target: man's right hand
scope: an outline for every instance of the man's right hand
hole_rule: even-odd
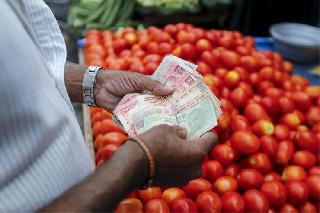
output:
[[[191,180],[202,175],[202,163],[206,155],[213,147],[217,141],[217,136],[210,132],[197,139],[190,140],[186,140],[187,134],[186,130],[178,126],[161,125],[154,127],[137,137],[146,144],[155,160],[155,186],[184,186]]]

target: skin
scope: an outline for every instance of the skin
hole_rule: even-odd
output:
[[[117,150],[111,159],[110,159],[84,180],[73,187],[47,206],[40,210],[46,212],[53,211],[57,212],[66,211],[104,211],[111,212],[116,207],[117,203],[133,190],[137,189],[145,184],[148,178],[149,165],[146,155],[139,145],[132,141],[128,141]],[[212,148],[215,144],[217,140],[216,136],[211,133],[204,134],[201,138],[190,140],[186,140],[187,133],[185,129],[177,126],[159,125],[148,130],[137,137],[144,142],[153,156],[155,161],[155,174],[154,185],[163,187],[180,186],[184,186],[191,180],[202,175],[202,169],[201,165],[205,156]],[[100,72],[97,76],[95,90],[95,97],[97,105],[111,111],[125,94],[145,90],[149,90],[159,95],[167,95],[173,92],[171,89],[166,88],[157,81],[151,79],[150,77],[135,73],[107,71],[108,72]],[[66,64],[65,69],[65,81],[70,98],[74,101],[82,101],[82,95],[81,84],[86,67],[73,64]]]

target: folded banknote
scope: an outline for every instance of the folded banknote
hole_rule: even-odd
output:
[[[114,115],[113,120],[127,132],[129,136],[134,136],[142,133],[155,126],[161,124],[178,125],[187,129],[188,134],[188,138],[195,138],[199,137],[217,125],[217,118],[221,115],[220,102],[211,91],[204,83],[201,76],[196,70],[197,66],[180,58],[168,54],[162,61],[154,73],[151,77],[156,80],[173,88],[174,92],[168,96],[158,96],[148,92],[126,94],[113,111]]]

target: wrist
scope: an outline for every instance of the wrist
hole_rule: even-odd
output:
[[[68,62],[66,62],[65,66],[64,79],[67,91],[71,101],[76,102],[83,102],[82,84],[84,75],[87,68],[86,66],[81,65]]]
[[[148,171],[149,169],[149,164],[148,159],[142,148],[137,143],[130,140],[128,140],[125,144],[121,146],[117,152],[118,155],[122,162],[125,158],[129,163],[131,168],[127,168],[131,171],[126,171],[126,175],[127,174],[131,177],[129,183],[130,181],[130,185],[127,187],[132,190],[139,188],[143,185],[145,184],[149,177]]]

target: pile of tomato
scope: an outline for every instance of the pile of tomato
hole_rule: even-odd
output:
[[[166,54],[172,54],[192,62],[198,65],[198,72],[204,76],[204,81],[220,100],[223,113],[218,120],[218,126],[212,130],[218,134],[220,140],[203,162],[203,176],[192,181],[183,188],[164,188],[154,187],[144,190],[138,190],[132,193],[118,205],[116,212],[256,212],[319,212],[320,192],[320,86],[310,86],[307,80],[292,73],[292,64],[284,59],[276,52],[256,50],[253,38],[234,31],[201,29],[188,24],[180,23],[176,25],[169,24],[162,29],[151,27],[138,31],[132,28],[126,28],[117,32],[91,30],[87,32],[85,50],[85,64],[96,65],[115,70],[128,70],[151,75]],[[126,134],[111,120],[111,114],[102,109],[92,108],[92,124],[96,154],[96,162],[98,166],[108,159],[126,138]]]

